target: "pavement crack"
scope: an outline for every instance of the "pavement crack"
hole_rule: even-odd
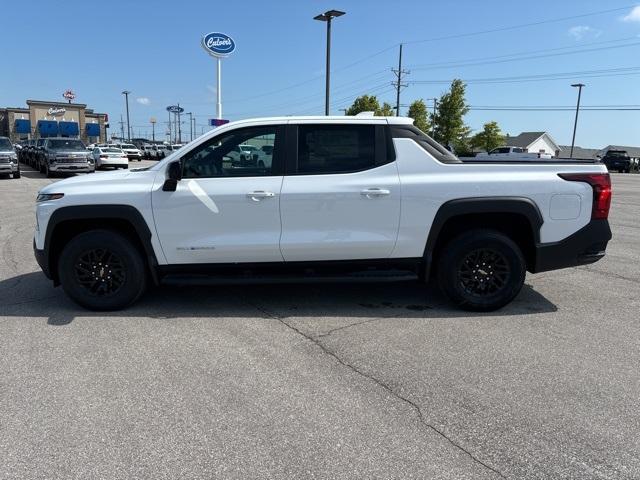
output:
[[[345,361],[335,352],[331,350],[319,340],[320,337],[314,337],[308,334],[291,324],[287,322],[283,316],[273,313],[262,307],[256,304],[248,302],[255,308],[267,317],[278,321],[284,326],[298,334],[314,344],[321,349],[323,353],[330,356],[341,365],[345,367],[360,376],[370,380],[399,400],[412,408],[416,413],[421,424],[428,429],[434,432],[456,448],[468,456],[474,462],[497,475],[501,478],[508,478],[498,470],[484,462],[477,457],[470,451],[450,438],[441,430],[427,422],[418,404],[408,398],[403,396],[381,380],[359,369],[355,366]],[[360,322],[360,324],[382,319],[380,318]]]

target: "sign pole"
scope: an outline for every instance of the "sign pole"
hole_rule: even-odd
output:
[[[217,110],[216,108],[217,119],[222,119],[222,107],[221,84],[221,58],[217,56]]]

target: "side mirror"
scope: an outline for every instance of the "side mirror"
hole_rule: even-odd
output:
[[[182,177],[182,166],[180,161],[175,161],[170,163],[166,171],[167,175],[164,183],[162,189],[164,191],[176,191],[178,182]]]

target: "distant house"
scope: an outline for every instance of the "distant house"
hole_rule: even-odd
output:
[[[572,159],[589,160],[596,160],[602,155],[601,150],[597,149],[582,148],[578,146],[574,146],[573,151],[573,156],[571,156],[571,145],[560,145],[558,150],[554,153],[556,158],[565,159],[574,158]]]
[[[547,132],[523,132],[516,136],[512,136],[506,135],[504,141],[504,145],[524,148],[527,152],[534,153],[548,153],[555,154],[555,152],[559,150],[559,146]]]

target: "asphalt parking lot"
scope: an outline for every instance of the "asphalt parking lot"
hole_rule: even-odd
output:
[[[112,479],[237,478],[393,478],[640,479],[640,220],[640,175],[613,175],[614,195],[610,219],[614,236],[605,259],[593,265],[528,276],[525,288],[513,304],[494,314],[476,315],[454,310],[434,288],[416,284],[163,287],[150,292],[130,310],[103,315],[82,310],[43,277],[32,255],[36,190],[53,181],[25,167],[21,180],[0,179],[0,478],[108,478]]]

